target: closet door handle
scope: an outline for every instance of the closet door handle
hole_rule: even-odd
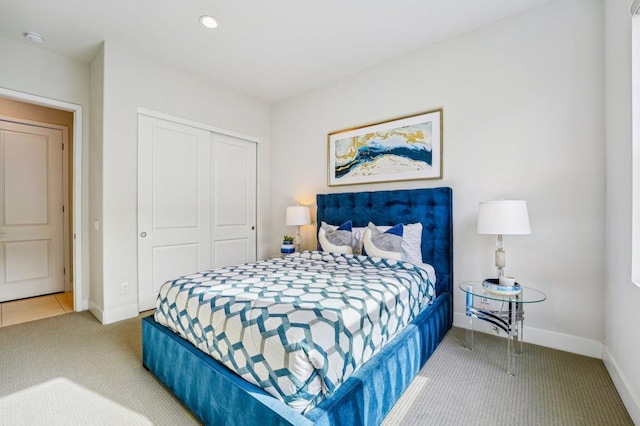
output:
[[[255,230],[255,226],[251,226],[251,230]]]
[[[141,232],[140,235],[141,238],[145,238],[147,236],[146,232]]]

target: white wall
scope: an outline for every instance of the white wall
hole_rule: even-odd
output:
[[[631,19],[630,10],[631,0],[605,0],[605,36],[606,138],[607,142],[606,157],[606,204],[607,208],[606,223],[606,281],[604,305],[605,309],[605,363],[628,410],[636,423],[640,425],[640,322],[639,318],[640,288],[631,282],[632,147],[631,76]]]
[[[604,224],[603,35],[602,2],[598,0],[558,0],[471,32],[432,45],[275,105],[272,112],[272,217],[275,225],[271,248],[276,251],[282,234],[294,230],[283,227],[285,207],[295,202],[312,203],[316,193],[385,189],[450,186],[454,189],[454,274],[456,283],[494,275],[493,256],[495,237],[474,233],[479,201],[514,198],[527,200],[532,228],[531,236],[505,236],[508,274],[546,293],[549,300],[526,307],[525,340],[597,357],[601,356],[603,338]],[[444,180],[327,188],[326,182],[327,133],[351,127],[442,107],[444,111]],[[457,289],[454,298],[456,322],[463,318],[464,300]],[[313,227],[304,227],[305,248],[315,247]]]
[[[9,90],[72,104],[83,106],[82,127],[83,131],[82,138],[82,226],[82,291],[83,299],[82,304],[85,309],[89,292],[89,247],[88,224],[88,176],[89,126],[88,108],[89,100],[89,69],[87,65],[25,44],[16,42],[0,37],[0,56],[2,63],[0,67],[0,87]]]
[[[10,89],[72,103],[82,104],[86,106],[89,95],[89,75],[87,65],[62,56],[47,52],[41,49],[0,37],[0,51],[2,55],[2,67],[0,67],[0,86]]]
[[[105,41],[104,50],[104,96],[102,159],[102,185],[101,192],[102,210],[101,231],[103,240],[103,258],[101,283],[97,285],[103,289],[104,306],[94,306],[94,313],[106,323],[137,315],[137,108],[140,107],[259,138],[259,191],[262,213],[259,217],[259,238],[269,238],[267,216],[270,211],[269,198],[269,166],[268,161],[270,125],[270,108],[266,103],[233,91],[142,56],[125,48]],[[121,294],[121,285],[124,281],[129,284],[129,294]],[[259,240],[258,247],[264,246],[263,240]]]

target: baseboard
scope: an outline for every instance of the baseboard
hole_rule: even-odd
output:
[[[109,310],[104,312],[103,320],[103,324],[108,324],[131,318],[138,316],[139,313],[137,304],[133,304]]]
[[[104,323],[103,319],[104,317],[104,313],[100,307],[93,302],[92,301],[88,301],[88,310],[102,323]]]
[[[523,334],[524,342],[560,350],[590,357],[601,359],[603,351],[603,344],[597,341],[547,330],[528,327],[525,321]],[[474,318],[474,330],[489,334],[496,335],[489,323]],[[461,313],[454,313],[454,326],[464,328],[470,328],[469,321],[469,317]],[[499,336],[506,337],[505,333],[501,331]]]
[[[634,393],[625,376],[621,371],[617,363],[609,351],[607,346],[604,346],[602,359],[617,390],[631,418],[636,425],[640,425],[640,398]]]
[[[103,324],[108,324],[131,318],[138,316],[139,313],[137,304],[130,305],[109,310],[103,310],[94,303],[89,300],[89,311]]]

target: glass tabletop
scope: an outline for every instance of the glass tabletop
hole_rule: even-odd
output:
[[[536,303],[546,300],[546,295],[540,291],[526,286],[520,286],[521,290],[520,292],[514,295],[504,295],[493,293],[482,286],[482,281],[466,281],[468,282],[463,282],[458,285],[459,289],[468,294],[492,300],[510,302],[514,301],[520,303]]]

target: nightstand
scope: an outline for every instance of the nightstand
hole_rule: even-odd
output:
[[[458,287],[466,294],[466,316],[469,317],[470,327],[466,332],[466,340],[468,348],[472,350],[473,342],[473,318],[479,319],[492,324],[496,331],[503,330],[507,335],[507,373],[514,376],[515,355],[522,353],[522,344],[524,313],[524,304],[537,303],[546,300],[546,294],[529,287],[521,286],[521,291],[514,295],[501,295],[486,290],[482,285],[482,281],[471,281],[461,283]]]

